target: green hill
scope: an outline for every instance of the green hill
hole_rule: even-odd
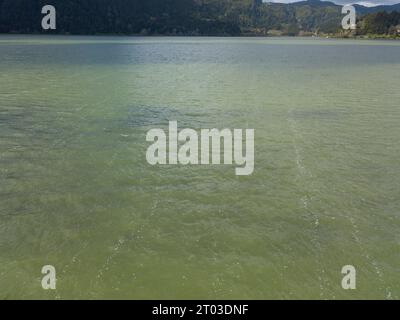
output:
[[[319,33],[325,34],[339,32],[342,18],[341,7],[333,3],[316,0],[304,1],[292,4],[264,3],[260,0],[102,0],[0,0],[0,33],[41,33],[41,7],[48,3],[55,6],[57,10],[57,30],[51,32],[61,34],[132,34],[155,35],[287,35],[312,34]],[[392,33],[397,19],[388,14],[396,9],[400,10],[400,4],[392,6],[380,6],[372,8],[357,6],[360,20],[360,33]],[[385,11],[384,15],[376,15],[378,11]],[[369,14],[370,18],[364,18],[359,15]]]

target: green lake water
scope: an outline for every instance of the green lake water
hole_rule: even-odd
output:
[[[0,36],[0,299],[307,299],[399,299],[400,293],[400,42],[315,39],[255,38],[154,38]],[[234,166],[150,166],[146,161],[146,132],[153,128],[167,128],[168,121],[178,121],[180,128],[255,128],[255,171],[250,177],[235,176]],[[41,267],[52,264],[57,269],[57,290],[44,291],[41,286]],[[357,268],[357,290],[343,290],[341,268],[351,264]]]

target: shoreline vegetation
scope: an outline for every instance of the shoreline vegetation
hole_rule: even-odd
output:
[[[357,30],[344,31],[341,26],[343,17],[342,7],[331,2],[315,0],[302,1],[290,4],[268,3],[261,0],[118,0],[111,1],[103,0],[51,0],[57,11],[57,30],[42,30],[40,21],[43,17],[40,10],[47,2],[43,0],[32,0],[27,3],[23,0],[0,0],[0,34],[52,34],[65,35],[110,35],[133,36],[229,36],[252,37],[281,37],[285,36],[302,37],[369,39],[400,39],[400,4],[388,6],[366,7],[355,5],[357,16]]]
[[[360,40],[400,40],[400,36],[383,35],[375,34],[360,35],[354,34],[304,34],[287,36],[289,35],[268,35],[252,34],[230,35],[223,34],[205,35],[181,34],[177,35],[171,34],[151,34],[147,35],[139,34],[105,33],[83,34],[57,33],[48,34],[39,33],[0,33],[0,37],[3,36],[53,36],[66,37],[70,36],[93,37],[139,37],[145,38],[168,37],[173,37],[180,38],[189,37],[200,38],[204,37],[217,38],[287,38],[299,39],[301,38],[324,39],[337,39]]]

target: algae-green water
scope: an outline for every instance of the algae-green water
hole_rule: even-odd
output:
[[[166,38],[0,36],[0,299],[360,299],[399,299],[400,293],[400,42],[285,38]],[[180,128],[255,128],[255,170],[251,176],[236,176],[232,166],[150,166],[146,160],[146,133],[153,128],[166,128],[169,121],[178,121]],[[341,269],[350,264],[357,269],[357,290],[343,290]],[[57,290],[43,290],[41,268],[53,264],[57,273]]]

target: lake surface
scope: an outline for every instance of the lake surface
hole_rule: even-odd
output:
[[[358,298],[399,299],[400,292],[400,42],[315,39],[255,38],[155,38],[0,36],[0,299],[101,299],[175,299],[353,299]],[[146,132],[153,128],[165,128],[174,119],[181,128],[255,128],[255,172],[249,177],[235,177],[234,166],[150,166],[146,161]],[[44,291],[41,286],[43,265],[54,265],[57,271],[57,291]],[[343,290],[341,269],[347,264],[357,268],[357,290]]]

